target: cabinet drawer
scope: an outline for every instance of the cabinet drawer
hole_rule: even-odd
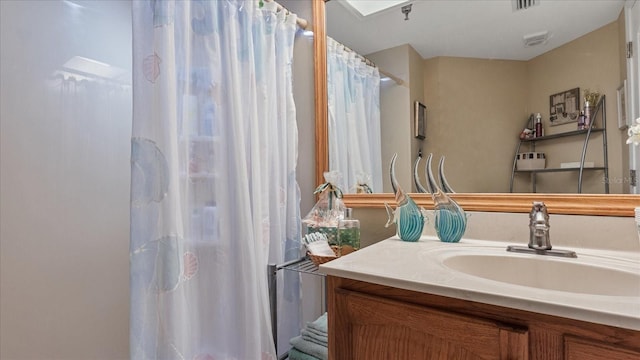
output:
[[[564,345],[565,353],[564,358],[567,360],[602,360],[606,359],[625,360],[636,360],[640,359],[640,352],[613,346],[605,343],[571,336],[564,336]]]
[[[528,359],[528,330],[476,317],[451,313],[423,306],[406,303],[342,289],[335,289],[335,325],[330,323],[334,341],[329,345],[332,359],[368,359],[519,359]]]

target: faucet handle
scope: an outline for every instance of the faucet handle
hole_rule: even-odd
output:
[[[547,209],[545,204],[541,201],[533,201],[533,205],[530,214],[530,220],[533,221],[537,219],[541,216],[543,217],[545,221],[548,221],[549,217]]]
[[[546,206],[542,201],[534,201],[530,215],[530,238],[528,247],[537,250],[548,250],[552,249],[549,234],[549,217]]]
[[[536,212],[542,212],[546,214],[547,213],[547,209],[545,204],[541,201],[533,201],[533,204],[531,212],[532,214]]]

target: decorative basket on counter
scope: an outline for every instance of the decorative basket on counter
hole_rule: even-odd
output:
[[[317,266],[338,258],[339,257],[348,254],[356,250],[352,246],[345,245],[341,247],[333,245],[331,247],[335,254],[335,256],[322,256],[314,255],[307,251],[307,255],[312,262]]]

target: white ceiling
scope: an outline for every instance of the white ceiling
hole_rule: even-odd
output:
[[[425,59],[440,56],[470,57],[492,59],[527,60],[553,49],[616,20],[623,9],[624,0],[538,0],[539,4],[525,10],[513,11],[511,0],[421,0],[407,1],[404,5],[412,3],[412,10],[407,21],[401,10],[401,5],[364,17],[345,5],[344,0],[331,0],[326,3],[327,31],[328,35],[363,55],[408,43]],[[523,36],[543,31],[549,31],[549,39],[546,44],[530,47],[524,47]],[[361,1],[377,1],[373,0],[356,0]]]

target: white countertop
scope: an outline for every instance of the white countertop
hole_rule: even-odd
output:
[[[500,254],[504,248],[504,256],[539,257],[543,255],[506,253],[506,243],[489,241],[463,239],[458,243],[445,243],[432,236],[424,236],[417,242],[403,242],[397,236],[361,249],[320,266],[320,272],[329,275],[362,281],[409,290],[484,303],[551,315],[631,329],[640,331],[640,290],[632,290],[630,296],[607,296],[551,290],[515,285],[474,276],[448,268],[442,262],[442,253],[470,254],[480,251],[493,251]],[[595,261],[620,265],[628,272],[640,273],[640,254],[636,252],[628,252],[574,248],[570,248],[578,253],[578,259],[570,259],[566,261],[580,261],[585,264]]]

